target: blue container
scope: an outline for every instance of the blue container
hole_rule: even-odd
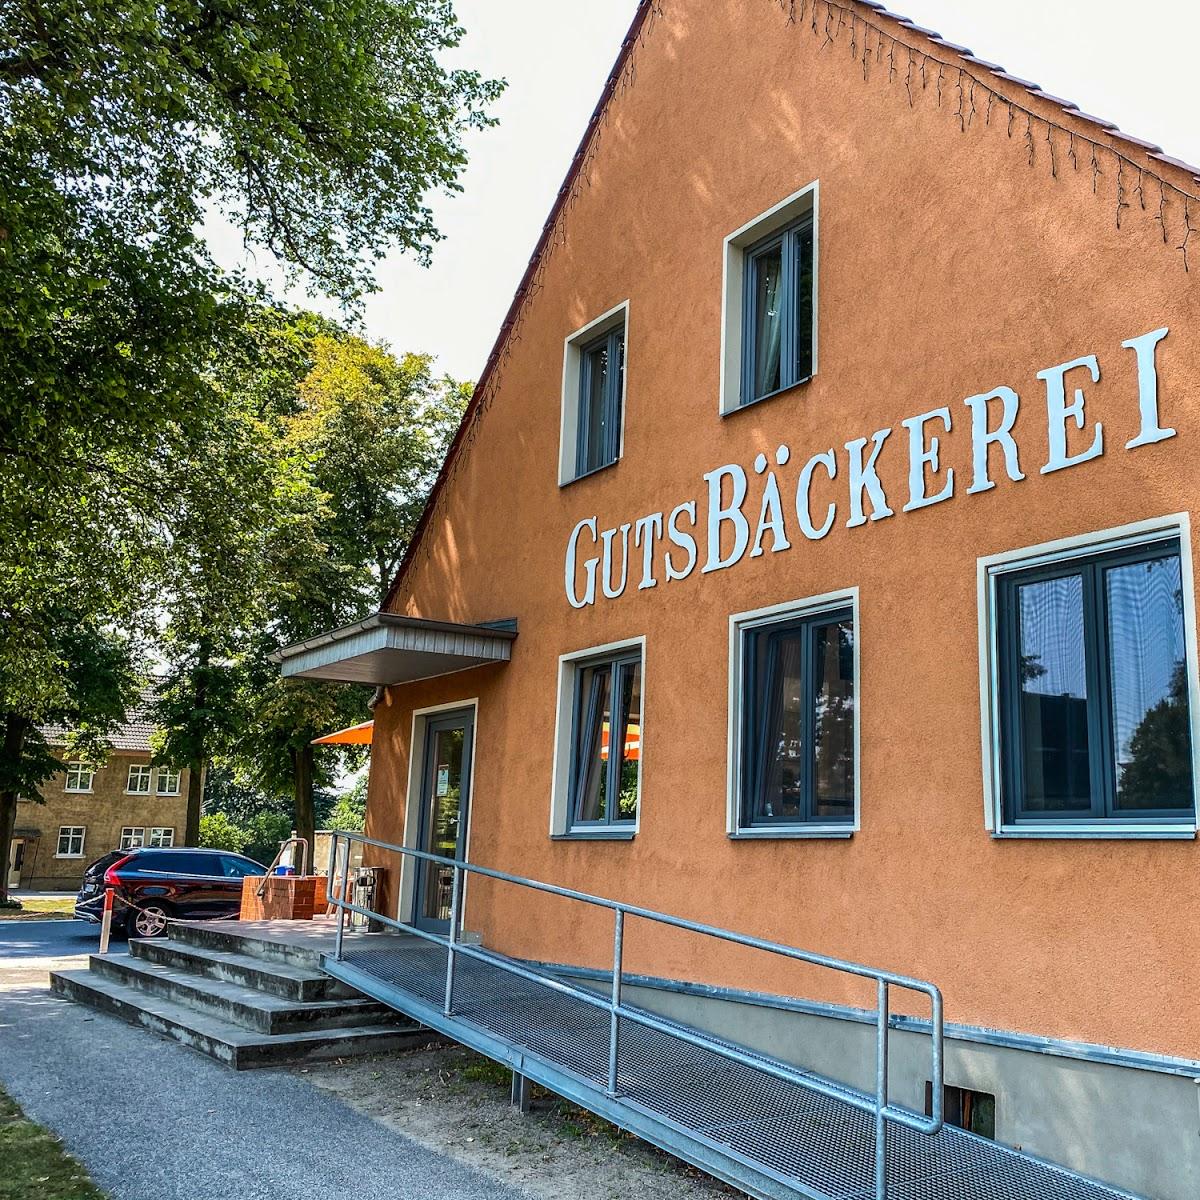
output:
[[[295,869],[292,865],[286,864],[281,864],[275,867],[275,874],[279,876],[289,876],[295,874]]]

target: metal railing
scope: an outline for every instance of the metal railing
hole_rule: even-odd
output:
[[[334,959],[342,961],[345,914],[350,911],[447,948],[443,1015],[453,1016],[456,958],[472,958],[609,1012],[608,1095],[617,1099],[621,1019],[662,1032],[769,1075],[841,1101],[873,1115],[875,1138],[875,1193],[877,1200],[886,1200],[886,1155],[889,1121],[932,1136],[943,1128],[943,1004],[940,990],[932,983],[598,896],[339,830],[332,835],[328,890],[331,904],[338,909]],[[627,1007],[622,1001],[623,947],[626,917],[637,918],[876,982],[875,1097],[835,1085],[823,1078],[709,1038],[640,1009]],[[614,919],[611,989],[607,997],[459,940],[464,877],[468,873],[613,911]],[[445,936],[367,909],[346,900],[351,842],[445,867],[453,871],[449,931]],[[888,1102],[890,989],[894,987],[923,994],[930,1000],[930,1055],[931,1113],[927,1116]],[[333,886],[340,875],[340,888]]]
[[[257,889],[257,896],[261,899],[265,893],[269,879],[274,876],[275,868],[279,865],[286,850],[289,846],[298,844],[302,847],[301,869],[298,875],[307,876],[309,849],[308,839],[300,837],[291,837],[281,841],[277,852]]]

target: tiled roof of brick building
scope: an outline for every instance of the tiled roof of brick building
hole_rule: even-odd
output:
[[[112,731],[107,739],[111,748],[118,751],[136,751],[148,753],[151,749],[150,740],[157,726],[152,717],[150,707],[153,700],[153,688],[145,688],[136,703],[128,710],[126,720]],[[49,745],[57,746],[65,743],[69,728],[61,725],[47,725],[40,728]]]

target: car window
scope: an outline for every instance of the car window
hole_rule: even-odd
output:
[[[141,851],[132,855],[126,869],[141,871],[168,872],[178,868],[165,861],[167,857],[159,853]]]
[[[216,856],[166,851],[164,852],[140,852],[132,865],[138,870],[173,875],[213,876],[219,874],[219,869]]]
[[[88,880],[103,875],[107,868],[121,859],[126,857],[126,852],[120,851],[111,851],[88,866],[84,871],[83,878]]]
[[[251,860],[243,859],[230,856],[221,856],[221,864],[223,873],[226,877],[233,878],[262,875],[264,872],[262,868]]]

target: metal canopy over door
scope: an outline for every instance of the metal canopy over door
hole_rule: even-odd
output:
[[[418,845],[421,850],[448,858],[465,859],[467,821],[474,727],[474,710],[466,709],[431,718],[426,725],[418,837]],[[453,870],[441,864],[421,861],[418,866],[415,894],[414,923],[423,928],[444,934],[449,931],[453,888]]]

